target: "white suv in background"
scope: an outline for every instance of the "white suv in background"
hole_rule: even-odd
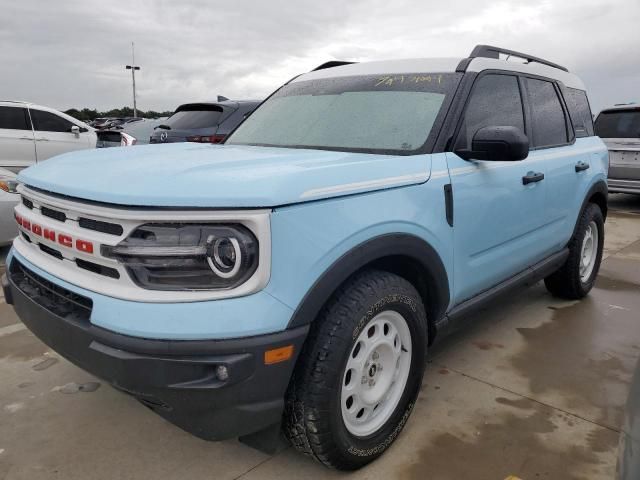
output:
[[[26,102],[8,101],[0,101],[0,167],[17,172],[35,163],[66,152],[96,147],[97,137],[94,129],[84,123],[54,109]]]

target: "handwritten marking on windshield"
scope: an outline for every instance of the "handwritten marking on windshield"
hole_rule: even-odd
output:
[[[402,76],[387,76],[381,77],[375,85],[376,86],[385,85],[390,86],[397,82],[398,83],[404,83],[404,75],[400,75]]]
[[[398,83],[403,84],[405,80],[409,83],[435,83],[442,84],[442,75],[412,75],[407,77],[404,75],[399,75],[397,76],[384,76],[379,78],[374,86],[391,86]]]

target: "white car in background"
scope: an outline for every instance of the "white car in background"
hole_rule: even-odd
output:
[[[14,219],[14,207],[20,200],[20,196],[16,190],[17,185],[16,176],[13,172],[0,168],[0,247],[9,244],[17,234],[17,225]]]
[[[86,124],[68,115],[50,108],[26,102],[10,101],[0,101],[0,168],[4,168],[17,173],[21,170],[35,163],[66,152],[96,147],[97,137],[94,129]]]

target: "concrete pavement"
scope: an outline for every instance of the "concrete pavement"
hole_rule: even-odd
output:
[[[511,296],[510,300],[468,318],[468,326],[433,348],[417,406],[402,435],[378,462],[347,476],[360,479],[504,479],[511,475],[524,479],[613,479],[618,435],[630,377],[640,351],[640,197],[614,196],[607,226],[606,255],[595,290],[582,302],[567,302],[552,298],[540,284]],[[288,449],[271,458],[234,441],[211,443],[198,440],[167,423],[130,398],[118,392],[57,356],[22,327],[10,308],[0,298],[0,479],[174,479],[334,478],[347,475],[328,470]]]

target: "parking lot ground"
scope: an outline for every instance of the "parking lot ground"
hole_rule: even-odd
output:
[[[418,402],[402,435],[381,459],[349,476],[354,478],[447,479],[502,480],[512,475],[522,479],[609,480],[614,476],[617,442],[630,378],[640,351],[640,197],[611,196],[612,211],[607,222],[606,255],[596,286],[588,298],[576,303],[551,298],[541,283],[467,319],[468,326],[433,347]],[[330,471],[289,449],[269,457],[234,441],[211,443],[200,441],[169,424],[132,399],[112,389],[55,354],[24,329],[10,307],[0,300],[0,479],[126,479],[131,478],[176,479],[266,479],[335,478],[345,474]]]

